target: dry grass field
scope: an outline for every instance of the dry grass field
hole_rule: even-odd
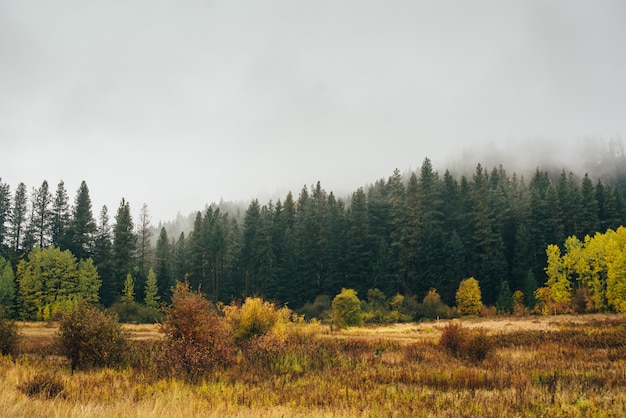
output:
[[[486,416],[607,417],[626,416],[626,315],[573,315],[513,318],[472,318],[451,321],[461,326],[465,340],[456,356],[449,349],[451,345],[439,344],[445,333],[450,337],[449,321],[440,321],[357,328],[334,332],[322,327],[314,346],[301,348],[273,358],[271,364],[252,358],[241,358],[233,365],[214,371],[193,384],[177,378],[159,376],[148,363],[139,361],[122,368],[72,372],[54,345],[55,325],[39,323],[18,323],[23,338],[16,358],[0,357],[0,417],[190,417],[197,416],[270,417],[313,416],[336,417],[401,417],[410,416],[463,417]],[[161,336],[157,325],[125,325],[133,341],[131,349],[139,353],[156,349],[154,344]]]

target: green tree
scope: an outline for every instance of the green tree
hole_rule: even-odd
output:
[[[77,193],[75,200],[69,227],[68,231],[70,239],[70,249],[75,256],[80,259],[85,259],[92,256],[94,244],[94,239],[96,231],[96,223],[93,216],[91,200],[86,182],[82,181]]]
[[[508,281],[504,280],[501,285],[496,305],[496,308],[499,313],[504,313],[509,314],[513,312],[514,303],[513,296]]]
[[[6,225],[10,218],[11,200],[10,192],[10,188],[8,184],[2,183],[0,177],[0,254],[5,254],[4,249],[5,241],[8,237],[7,236],[7,230]]]
[[[122,288],[126,275],[135,273],[135,261],[134,256],[136,248],[136,237],[133,231],[133,223],[131,215],[129,203],[122,199],[115,217],[115,223],[113,230],[112,264],[114,273],[112,279],[108,284],[115,293],[116,296]]]
[[[135,301],[135,282],[132,275],[128,273],[124,282],[124,286],[122,291],[121,302],[128,304],[133,304]]]
[[[17,258],[22,247],[22,243],[24,236],[25,225],[27,218],[28,209],[27,202],[27,191],[24,183],[19,183],[18,187],[15,192],[13,202],[10,219],[9,230],[10,230],[11,246],[14,254]]]
[[[47,320],[53,317],[57,312],[66,312],[72,309],[79,300],[88,300],[94,302],[99,300],[99,288],[101,283],[96,269],[91,259],[78,261],[69,250],[62,251],[57,247],[49,247],[45,249],[36,248],[29,253],[27,260],[23,259],[18,263],[16,276],[18,284],[18,298],[21,318],[28,320]]]
[[[353,326],[357,326],[362,324],[361,307],[360,301],[355,290],[353,289],[344,289],[340,293],[336,295],[332,302],[332,308],[333,324],[339,328],[343,328]]]
[[[463,280],[460,284],[456,294],[456,301],[459,312],[464,315],[477,315],[480,313],[482,306],[482,296],[478,281],[475,278],[471,277]]]
[[[63,181],[59,181],[55,195],[52,202],[51,213],[51,245],[64,249],[68,248],[67,236],[70,220],[69,198]]]
[[[33,198],[33,213],[34,215],[32,228],[35,236],[35,241],[40,248],[43,248],[49,245],[51,241],[51,235],[50,231],[51,223],[51,210],[52,196],[49,190],[48,182],[44,180],[39,189],[35,191]]]
[[[141,295],[145,282],[147,276],[147,272],[152,263],[153,255],[152,238],[151,217],[149,213],[148,206],[144,203],[140,212],[137,228],[137,259],[138,269],[137,280],[138,294]]]
[[[115,273],[113,268],[112,259],[112,230],[109,221],[108,209],[105,204],[101,210],[96,230],[93,252],[93,261],[97,269],[102,280],[102,285],[100,291],[101,301],[105,306],[109,306],[114,303],[117,291],[113,286]]]
[[[157,277],[153,269],[149,269],[147,276],[144,293],[144,302],[147,307],[155,309],[159,307],[159,302],[158,302],[160,298],[159,294],[158,289]]]
[[[169,290],[174,284],[172,277],[172,264],[175,247],[171,245],[166,229],[162,226],[156,243],[155,256],[155,267],[154,271],[156,276],[157,286],[159,290],[158,296],[167,302],[171,296]]]
[[[3,308],[9,311],[13,308],[15,301],[15,295],[16,291],[15,286],[15,279],[13,269],[10,262],[1,256],[0,257],[0,312]]]

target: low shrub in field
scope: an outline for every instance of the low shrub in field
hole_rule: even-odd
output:
[[[41,374],[37,374],[19,386],[18,389],[27,396],[46,399],[52,399],[63,396],[65,389],[64,382],[55,374],[50,372],[46,372]]]
[[[224,308],[226,319],[231,327],[236,343],[239,347],[243,347],[251,341],[268,333],[278,326],[284,326],[290,322],[293,312],[285,307],[279,309],[272,303],[264,301],[260,298],[247,298],[240,307],[234,304]]]
[[[62,317],[57,335],[57,339],[62,353],[70,360],[72,370],[96,367],[111,367],[123,364],[128,345],[128,336],[122,329],[114,313],[101,311],[85,302],[81,302],[74,310]]]
[[[449,322],[444,329],[439,344],[443,347],[455,357],[459,357],[463,349],[467,343],[468,335],[467,331],[459,323]]]
[[[3,308],[0,305],[0,354],[5,355],[9,354],[13,355],[16,354],[20,336],[16,323],[12,320],[8,319]]]
[[[464,328],[460,324],[451,322],[445,327],[439,344],[443,347],[453,356],[457,358],[470,360],[476,362],[484,360],[493,350],[494,346],[492,340],[487,335],[484,330],[471,331]]]
[[[319,330],[319,323],[313,320],[309,323],[305,323],[304,317],[296,314],[286,307],[278,308],[272,303],[266,302],[259,298],[247,298],[241,306],[231,305],[224,308],[225,318],[231,329],[237,348],[241,350],[246,365],[254,369],[276,372],[291,372],[300,373],[314,366],[315,361],[312,351],[316,345],[315,335]]]
[[[235,355],[235,348],[232,335],[225,322],[218,314],[214,305],[210,302],[199,292],[192,291],[187,283],[178,283],[174,289],[171,306],[164,308],[167,318],[161,328],[165,336],[163,351],[158,367],[162,374],[171,375],[179,375],[190,381],[195,381],[218,366],[228,365],[234,361]]]

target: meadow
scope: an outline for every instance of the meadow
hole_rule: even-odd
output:
[[[239,358],[233,364],[216,369],[194,381],[177,377],[160,377],[152,365],[150,353],[158,350],[162,337],[158,325],[124,325],[131,338],[132,361],[122,367],[71,371],[68,360],[60,355],[54,341],[56,326],[50,323],[18,323],[22,335],[18,355],[0,357],[0,417],[127,417],[253,416],[394,417],[417,416],[457,417],[489,416],[554,417],[590,416],[599,417],[626,416],[626,394],[622,389],[626,384],[626,315],[563,315],[518,318],[475,318],[369,327],[357,327],[339,331],[320,326],[312,340],[299,347],[262,358]],[[450,336],[462,341],[458,353],[451,349]],[[475,337],[479,344],[467,344]],[[447,333],[448,344],[441,342]]]

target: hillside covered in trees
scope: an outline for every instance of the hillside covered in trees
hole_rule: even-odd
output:
[[[527,307],[535,305],[535,291],[546,283],[547,249],[553,244],[564,250],[567,237],[575,236],[581,239],[626,225],[626,206],[624,202],[624,175],[617,171],[603,179],[561,171],[536,171],[528,179],[506,171],[501,165],[489,169],[478,164],[471,175],[455,175],[447,170],[440,174],[426,158],[418,171],[403,175],[397,169],[387,178],[356,190],[346,201],[325,190],[320,183],[268,203],[253,200],[242,214],[212,206],[196,214],[192,230],[171,236],[165,226],[154,232],[146,204],[136,220],[131,217],[130,203],[122,199],[112,221],[105,205],[95,220],[87,184],[83,181],[71,206],[62,181],[52,193],[46,180],[29,194],[23,182],[12,192],[9,184],[0,183],[0,304],[10,307],[15,316],[30,319],[47,318],[73,300],[88,298],[109,306],[121,300],[168,302],[175,282],[186,280],[214,300],[230,302],[253,294],[297,308],[321,295],[333,296],[346,287],[365,295],[369,289],[378,289],[386,295],[407,294],[421,300],[434,287],[446,304],[453,304],[460,281],[471,276],[479,281],[484,304],[494,305],[502,288],[522,291]],[[591,305],[590,310],[607,310],[607,305]],[[579,291],[589,284],[578,281]],[[554,246],[552,264],[557,260]]]

